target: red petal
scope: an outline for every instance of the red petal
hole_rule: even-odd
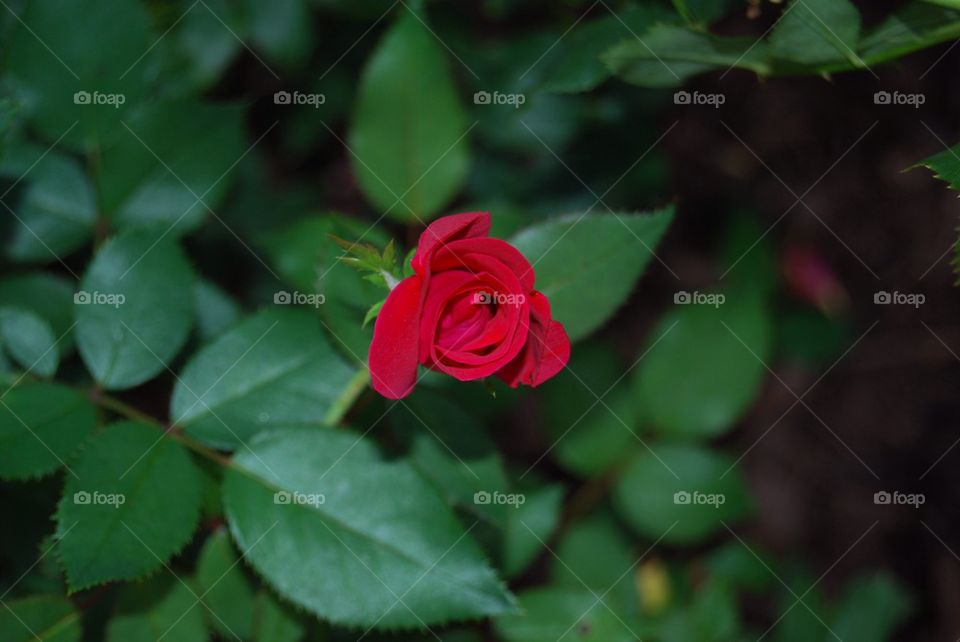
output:
[[[412,276],[400,282],[389,294],[377,318],[368,358],[373,388],[385,397],[392,399],[403,398],[413,390],[417,377],[418,355],[418,343],[421,289],[420,277]]]
[[[491,223],[490,214],[486,212],[472,212],[451,215],[440,218],[430,224],[420,236],[417,252],[411,262],[414,269],[419,273],[427,263],[431,254],[438,248],[451,241],[463,239],[485,237],[489,234]]]
[[[538,292],[533,292],[531,302],[531,316],[528,339],[524,348],[512,362],[495,374],[513,388],[523,384],[535,387],[548,380],[562,370],[567,364],[570,354],[570,341],[562,325],[552,319],[548,299]]]
[[[524,293],[533,290],[535,283],[534,269],[529,262],[515,247],[500,239],[490,238],[453,240],[436,252],[432,259],[432,270],[439,271],[445,269],[470,269],[477,271],[492,269],[490,262],[495,261],[509,269],[520,280]]]

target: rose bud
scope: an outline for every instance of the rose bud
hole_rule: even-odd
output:
[[[377,318],[369,355],[369,365],[373,388],[387,398],[398,399],[410,394],[416,384],[418,364],[439,371],[464,382],[495,375],[512,387],[524,384],[535,388],[564,368],[570,356],[570,341],[561,323],[553,320],[548,299],[534,288],[535,276],[530,262],[513,246],[502,240],[488,237],[491,216],[487,212],[449,215],[432,222],[421,235],[411,264],[415,274],[401,281],[390,293]]]
[[[789,245],[783,253],[783,273],[788,288],[798,297],[814,305],[828,316],[833,316],[848,308],[849,298],[846,291],[836,276],[830,265],[815,251],[796,245]]]

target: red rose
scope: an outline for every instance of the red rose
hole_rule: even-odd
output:
[[[416,274],[400,282],[389,295],[378,316],[368,358],[373,388],[386,397],[397,400],[411,393],[417,380],[417,367],[421,364],[465,382],[495,375],[513,387],[524,384],[535,387],[558,373],[569,360],[570,342],[562,325],[552,319],[548,299],[534,289],[534,269],[518,250],[503,240],[488,237],[491,216],[487,212],[450,215],[432,222],[422,234],[411,264]]]

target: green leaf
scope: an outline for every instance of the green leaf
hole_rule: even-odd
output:
[[[201,502],[200,475],[188,453],[179,443],[146,425],[133,422],[122,422],[112,425],[98,435],[83,452],[74,467],[77,476],[68,478],[56,515],[60,557],[72,592],[112,580],[131,580],[140,578],[158,569],[188,542],[198,522]]]
[[[526,228],[510,240],[535,266],[537,289],[549,298],[554,318],[563,323],[568,334],[573,341],[585,336],[603,324],[629,296],[635,281],[642,273],[672,219],[673,207],[646,214],[603,214],[573,215],[554,219]]]
[[[353,167],[365,196],[380,211],[402,221],[430,220],[458,193],[466,176],[469,160],[466,118],[449,72],[443,46],[411,9],[405,6],[367,63],[360,80],[360,88],[349,137]]]
[[[103,245],[90,264],[81,282],[81,291],[76,299],[76,339],[80,353],[91,374],[107,389],[124,389],[140,384],[164,370],[186,341],[193,322],[193,271],[180,249],[169,239],[159,239],[152,232],[132,231],[118,235]]]
[[[738,606],[735,593],[727,586],[721,582],[709,582],[698,588],[691,604],[681,611],[677,611],[664,622],[658,630],[658,638],[666,642],[686,642],[690,640],[701,642],[727,642],[741,639]]]
[[[179,15],[184,17],[167,38],[161,40],[157,49],[164,51],[169,68],[166,75],[168,84],[176,83],[173,89],[185,95],[192,95],[215,84],[244,45],[245,29],[241,19],[239,3],[229,2],[225,0],[206,0],[203,4],[193,7],[190,2],[182,1],[178,3]]]
[[[234,549],[226,530],[221,529],[212,534],[205,543],[197,563],[196,578],[206,609],[209,625],[221,635],[227,638],[237,636],[247,640],[252,636],[255,593],[253,588],[243,572],[243,567]]]
[[[61,144],[92,148],[122,128],[120,121],[130,108],[140,103],[145,89],[149,66],[138,60],[150,45],[146,6],[135,0],[94,0],[81,4],[61,0],[25,3],[5,46],[8,69],[34,123],[49,141],[57,141],[64,135]],[[78,92],[86,92],[86,98],[74,95]],[[91,43],[91,34],[96,34],[96,41]]]
[[[718,36],[682,27],[661,24],[654,27],[637,38],[626,36],[623,41],[607,50],[601,58],[616,75],[628,82],[647,87],[675,87],[691,76],[715,69],[725,70],[736,67],[752,70],[757,74],[764,75],[770,73],[766,43],[747,37],[730,37]]]
[[[201,278],[194,283],[194,305],[196,312],[196,329],[199,339],[203,342],[209,341],[222,333],[236,322],[241,313],[239,305],[225,292],[217,285],[211,281]]]
[[[41,377],[48,378],[53,376],[59,364],[59,355],[54,334],[48,323],[34,312],[17,307],[0,307],[0,343],[6,351],[23,369]]]
[[[916,165],[925,167],[934,173],[935,177],[946,182],[952,190],[960,190],[960,144],[925,159]],[[960,240],[954,243],[953,253],[954,257],[953,262],[955,272],[960,270]]]
[[[960,37],[960,14],[959,7],[954,2],[955,10],[920,1],[914,1],[906,4],[890,14],[887,18],[865,33],[860,42],[861,57],[870,64],[887,60],[891,60],[917,50]]]
[[[960,144],[940,152],[921,161],[918,165],[925,167],[934,173],[935,177],[948,183],[951,189],[960,190]]]
[[[569,366],[543,387],[545,426],[552,448],[549,453],[566,469],[583,476],[597,475],[608,469],[641,445],[635,432],[639,427],[639,422],[623,365],[609,346],[587,342],[580,345],[572,354]]]
[[[381,310],[386,300],[383,300],[373,304],[368,310],[364,317],[363,322],[363,327],[365,327],[372,321],[378,317]]]
[[[15,210],[16,214],[12,234],[5,244],[5,254],[12,260],[23,262],[50,262],[66,256],[88,242],[92,236],[97,214],[93,188],[80,165],[68,157],[52,153],[42,159],[26,178],[29,182],[20,197]]]
[[[847,0],[793,0],[775,26],[770,36],[770,51],[775,57],[805,64],[817,64],[840,60],[846,60],[855,66],[865,66],[856,53],[860,31],[860,16],[855,6]]]
[[[220,204],[232,182],[234,165],[244,153],[243,110],[236,106],[208,104],[192,101],[150,103],[121,128],[122,134],[117,143],[104,151],[101,162],[100,185],[104,210],[118,228],[155,226],[164,231],[176,235],[192,230]],[[193,10],[206,11],[205,7],[199,6]]]
[[[9,143],[15,134],[18,116],[21,108],[19,104],[9,98],[0,99],[0,159],[3,158],[8,148]]]
[[[45,642],[80,642],[81,636],[80,618],[70,601],[60,596],[38,595],[10,601],[5,603],[5,608],[0,611],[0,638],[6,642],[34,642],[39,639]]]
[[[464,409],[462,405],[426,387],[422,386],[389,413],[401,435],[409,435],[410,446],[409,453],[410,462],[430,481],[450,504],[501,529],[506,527],[508,513],[516,509],[505,504],[477,502],[477,493],[506,493],[509,489],[502,459],[495,446],[487,436],[483,422]]]
[[[673,12],[663,6],[642,4],[628,7],[617,15],[606,13],[600,18],[579,24],[568,34],[564,35],[556,48],[552,51],[553,57],[543,61],[547,67],[544,90],[558,92],[579,92],[591,90],[609,77],[611,71],[600,59],[600,54],[624,39],[632,37],[632,33],[642,33],[658,22],[669,22],[673,16]]]
[[[705,438],[715,436],[729,429],[747,409],[758,392],[767,372],[764,363],[768,360],[772,343],[772,330],[766,307],[758,294],[741,290],[735,290],[710,301],[721,302],[715,305],[703,302],[703,293],[678,292],[675,296],[688,298],[690,303],[677,305],[666,315],[650,335],[651,346],[635,371],[633,383],[636,403],[661,434],[683,438]]]
[[[848,642],[873,642],[895,639],[895,634],[913,610],[912,600],[904,588],[890,575],[883,571],[875,574],[859,576],[845,588],[841,602],[831,624],[831,629],[842,639]]]
[[[294,614],[281,604],[265,589],[255,592],[226,530],[222,529],[212,534],[204,545],[197,566],[197,580],[206,609],[210,626],[225,638],[239,637],[260,642],[296,642],[302,638],[303,627]]]
[[[22,479],[41,476],[59,469],[87,437],[92,434],[96,426],[96,415],[94,407],[83,395],[61,385],[46,383],[25,383],[5,393],[0,404],[0,440],[3,444],[0,454],[0,479]]]
[[[304,217],[267,236],[263,243],[270,263],[281,276],[302,294],[324,295],[323,304],[315,308],[335,338],[334,345],[351,361],[365,363],[374,328],[362,326],[364,315],[374,303],[384,298],[384,290],[366,279],[354,269],[340,260],[346,253],[330,235],[334,235],[362,243],[385,247],[390,237],[377,227],[360,220],[334,214]]]
[[[562,485],[552,485],[523,493],[524,501],[507,512],[507,525],[503,543],[503,563],[504,573],[509,577],[514,577],[524,570],[545,547],[559,523],[564,491]]]
[[[35,272],[10,277],[0,280],[0,305],[13,306],[32,311],[47,321],[56,336],[60,341],[59,346],[62,353],[66,353],[73,345],[72,329],[74,312],[73,303],[74,286],[70,281],[54,275],[40,272]]]
[[[250,26],[250,38],[256,48],[264,52],[268,59],[287,65],[300,63],[309,55],[313,44],[312,19],[305,0],[284,0],[267,4],[254,0],[246,0],[247,21]]]
[[[734,588],[755,591],[760,591],[772,585],[776,578],[771,572],[773,564],[766,555],[752,547],[748,549],[740,541],[733,541],[724,545],[711,553],[707,562],[707,566],[711,574],[729,586]]]
[[[305,627],[300,617],[289,608],[279,602],[267,590],[261,590],[257,595],[254,610],[255,631],[254,638],[257,642],[298,642],[303,639]]]
[[[303,424],[321,425],[326,423],[325,416],[355,373],[334,351],[323,334],[319,320],[303,310],[276,309],[263,311],[240,322],[194,355],[177,381],[171,401],[170,416],[191,435],[217,448],[230,449],[238,447],[259,431],[272,426]]]
[[[371,444],[354,433],[308,429],[282,429],[263,434],[235,457],[236,467],[228,470],[224,484],[224,504],[232,533],[247,561],[284,597],[334,623],[355,627],[408,628],[509,612],[514,602],[483,558],[481,552],[433,488],[407,462],[383,462]]]
[[[526,591],[518,596],[523,614],[502,616],[494,621],[495,630],[507,642],[542,642],[550,640],[575,639],[585,642],[634,642],[640,638],[636,631],[638,624],[625,621],[622,617],[611,611],[598,599],[598,595],[583,587],[553,586]]]
[[[813,577],[807,577],[808,573],[803,573],[804,579],[799,583],[792,578],[788,578],[789,584],[794,585],[793,594],[784,590],[777,602],[776,608],[777,616],[782,618],[775,628],[771,637],[777,642],[802,642],[819,639],[835,639],[822,624],[829,621],[829,610],[826,605],[822,594]],[[804,594],[804,606],[796,605],[796,595]]]
[[[634,581],[636,567],[636,556],[631,550],[631,543],[610,514],[603,512],[573,524],[567,531],[556,547],[556,557],[551,564],[551,575],[556,583],[581,588],[585,585],[599,595],[606,595],[604,602],[619,613],[639,615],[639,601]]]
[[[748,499],[744,485],[736,469],[731,470],[732,458],[694,446],[662,443],[652,443],[649,450],[642,451],[629,464],[615,484],[613,492],[614,505],[633,528],[644,537],[674,544],[696,544],[723,528],[721,522],[731,522],[743,516],[749,509]]]
[[[179,642],[206,642],[208,638],[198,603],[198,594],[181,579],[166,572],[144,583],[125,585],[122,589],[112,618],[108,621],[106,631],[106,642],[154,642],[161,639],[175,640]]]

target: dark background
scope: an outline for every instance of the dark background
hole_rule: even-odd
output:
[[[665,143],[679,211],[661,255],[685,281],[716,278],[717,266],[705,264],[701,250],[710,247],[731,209],[747,208],[766,230],[816,181],[803,203],[796,206],[769,232],[782,263],[787,248],[802,247],[818,255],[847,293],[848,305],[830,320],[858,344],[817,383],[842,351],[816,367],[783,357],[775,363],[758,402],[726,445],[740,453],[756,443],[742,463],[760,510],[748,530],[753,539],[782,554],[810,559],[828,592],[855,569],[889,567],[917,593],[918,610],[905,640],[954,640],[960,633],[960,525],[955,517],[960,484],[958,440],[960,369],[960,332],[952,257],[960,208],[957,195],[923,168],[909,168],[959,139],[956,81],[960,50],[949,43],[866,72],[761,81],[741,71],[700,77],[689,86],[704,92],[722,92],[728,99],[720,108],[679,106],[665,110],[657,124],[680,121]],[[876,490],[924,493],[927,502],[919,508],[875,506],[872,497]],[[927,299],[920,308],[874,305],[877,290],[923,293]],[[919,108],[873,104],[875,91],[922,93],[926,100]],[[654,264],[646,286],[667,293],[676,287],[672,275]],[[857,3],[865,17],[886,12],[894,3]],[[635,322],[622,319],[619,327],[628,341],[640,341]],[[640,303],[631,310],[640,320],[649,315]],[[784,416],[797,397],[813,386],[808,395]],[[730,29],[742,30],[744,21],[730,20]],[[876,525],[856,546],[852,545],[877,521]]]

